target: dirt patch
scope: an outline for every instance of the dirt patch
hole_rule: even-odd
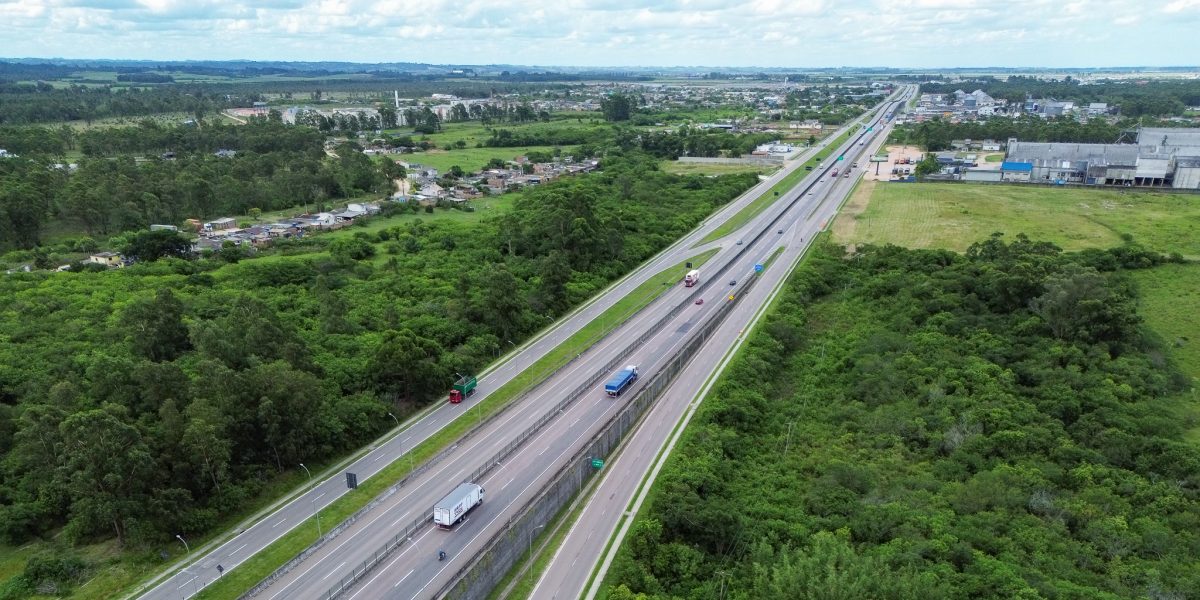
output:
[[[888,146],[884,149],[887,153],[887,161],[880,163],[866,163],[864,179],[874,181],[886,181],[895,177],[904,176],[904,174],[897,175],[892,172],[894,168],[906,169],[915,169],[916,164],[924,156],[918,146]],[[910,164],[898,164],[899,159],[909,158]]]
[[[867,179],[860,182],[854,192],[844,205],[835,220],[831,229],[835,243],[845,243],[854,238],[859,217],[867,208],[877,183],[874,179]],[[853,252],[853,247],[848,247],[847,252]]]

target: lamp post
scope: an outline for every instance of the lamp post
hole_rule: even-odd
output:
[[[176,536],[175,537],[181,541],[185,547],[187,554],[190,554],[190,548],[186,541],[180,534],[176,534]]]
[[[534,568],[532,550],[532,537],[534,533],[541,529],[545,527],[546,523],[531,530],[529,534],[529,558],[530,562],[529,569],[529,582],[532,583],[532,577]]]
[[[400,423],[398,419],[392,412],[387,412],[388,416],[392,418],[396,422],[396,426],[400,428]]]
[[[310,500],[310,504],[313,510],[314,516],[317,524],[318,530],[318,534],[319,538],[323,536],[320,520],[319,513],[316,506],[315,507],[315,502],[320,496],[318,496]],[[321,496],[324,495],[322,492]]]
[[[312,480],[312,476],[310,471],[309,470],[304,464],[305,463],[299,463],[299,467],[300,465],[306,472],[310,481]]]

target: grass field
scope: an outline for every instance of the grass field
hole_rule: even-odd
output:
[[[426,140],[435,144],[440,148],[445,148],[458,141],[463,141],[469,148],[473,148],[479,143],[483,143],[491,137],[491,130],[507,129],[516,132],[531,132],[580,128],[588,130],[597,129],[605,129],[609,127],[594,113],[568,113],[553,116],[550,122],[515,123],[496,123],[486,126],[477,121],[443,123],[442,130],[431,134],[413,134],[411,129],[403,128],[387,131],[401,135],[412,134],[415,140]]]
[[[998,163],[1003,162],[1004,154],[989,154],[984,157],[984,161],[988,163]]]
[[[841,244],[886,243],[919,248],[945,248],[959,251],[999,230],[1009,236],[1025,233],[1035,240],[1050,240],[1067,251],[1118,246],[1123,243],[1122,234],[1129,234],[1136,241],[1162,253],[1178,252],[1193,261],[1200,261],[1200,197],[1186,195],[1012,186],[978,186],[955,184],[902,184],[862,181],[833,225],[834,241]],[[1189,428],[1185,438],[1200,445],[1200,406],[1195,399],[1200,382],[1200,264],[1191,262],[1128,272],[1140,284],[1140,313],[1148,327],[1165,343],[1168,358],[1194,381],[1193,390],[1163,400],[1162,410],[1172,413]]]
[[[739,164],[723,164],[693,163],[670,160],[662,160],[660,164],[660,169],[665,172],[683,175],[697,174],[702,175],[720,175],[742,173],[772,173],[778,168],[761,165]]]
[[[1200,309],[1200,264],[1169,264],[1149,269],[1129,272],[1138,283],[1141,294],[1141,313],[1147,325],[1158,334],[1169,348],[1171,356],[1179,368],[1200,383]]]
[[[440,149],[401,155],[400,159],[406,162],[413,162],[437,169],[443,173],[456,165],[460,167],[467,173],[480,171],[493,157],[508,161],[529,152],[538,151],[550,153],[554,152],[555,146],[526,146],[524,147],[482,148],[469,147],[464,149],[444,150]],[[563,154],[570,154],[572,146],[561,147]]]
[[[857,243],[894,244],[920,248],[939,247],[961,251],[997,231],[1012,237],[1021,232],[1035,239],[1052,241],[1069,251],[1097,247],[1110,247],[1122,243],[1122,234],[1130,234],[1135,241],[1161,252],[1178,252],[1191,259],[1200,259],[1200,197],[1185,195],[1100,190],[991,185],[940,184],[862,183],[834,224],[834,241],[843,244]]]

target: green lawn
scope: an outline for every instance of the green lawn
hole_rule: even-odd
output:
[[[1200,382],[1200,310],[1200,264],[1171,264],[1129,272],[1138,283],[1142,295],[1140,312],[1151,329],[1156,332],[1169,349],[1170,356],[1177,366],[1192,378]]]
[[[459,166],[467,173],[479,172],[493,158],[498,158],[502,160],[512,160],[529,152],[538,151],[549,153],[553,153],[555,146],[524,146],[522,147],[488,148],[478,148],[470,147],[459,150],[446,150],[438,149],[425,152],[418,152],[391,157],[410,163],[418,163],[425,166],[438,169],[442,173],[447,172],[451,166]],[[569,155],[573,147],[561,147],[563,155]]]
[[[457,419],[411,451],[413,460],[417,466],[457,439],[477,423],[495,413],[595,342],[627,317],[638,311],[682,279],[686,260],[656,274],[528,368],[473,407],[474,417]],[[287,534],[201,592],[197,599],[236,599],[244,592],[317,539],[315,528],[298,527]],[[377,475],[365,481],[355,490],[338,499],[320,512],[322,522],[331,525],[344,520],[380,493],[409,473],[409,461],[401,460],[388,465]],[[687,259],[697,267],[716,254],[715,249]]]
[[[773,167],[764,165],[744,164],[718,164],[682,162],[674,160],[662,160],[660,164],[660,169],[665,172],[683,175],[719,175],[743,173],[770,173],[776,171],[778,167]]]
[[[989,154],[984,157],[984,161],[988,163],[998,163],[1003,162],[1004,154]]]
[[[477,121],[455,122],[445,122],[442,126],[442,130],[432,134],[414,134],[411,129],[402,127],[388,132],[403,135],[412,135],[415,141],[426,140],[435,144],[439,148],[446,148],[457,141],[463,141],[469,148],[473,148],[479,143],[483,143],[491,137],[491,130],[507,129],[516,132],[530,132],[578,128],[589,129],[604,129],[610,127],[593,113],[561,113],[552,116],[552,120],[548,122],[518,123],[496,123],[486,126]]]
[[[884,182],[876,185],[863,212],[848,211],[837,217],[844,227],[835,227],[837,243],[892,243],[916,248],[939,247],[960,251],[995,232],[1002,232],[1009,236],[1024,233],[1035,239],[1052,241],[1069,251],[1098,247],[1110,247],[1122,243],[1122,234],[1129,234],[1138,242],[1161,252],[1179,252],[1192,259],[1200,259],[1200,200],[1196,196],[1092,189],[1061,189],[1025,186],[950,184],[905,184]]]

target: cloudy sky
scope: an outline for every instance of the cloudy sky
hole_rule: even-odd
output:
[[[1147,65],[1194,65],[1200,62],[1200,0],[849,0],[841,2],[819,0],[244,0],[0,0],[0,56],[173,60],[206,59],[298,60],[602,66],[770,66],[793,67],[854,66],[1012,66],[1081,67]]]

